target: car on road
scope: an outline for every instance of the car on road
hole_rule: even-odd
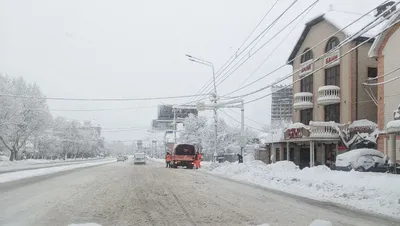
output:
[[[362,172],[366,171],[371,172],[387,172],[387,167],[388,157],[383,153],[375,149],[361,148],[363,149],[356,149],[340,154],[336,158],[336,169],[343,171],[349,171],[354,170]]]
[[[190,144],[176,144],[174,147],[172,154],[172,158],[171,165],[173,168],[177,168],[179,166],[183,166],[189,169],[193,169],[194,167],[194,162],[195,158],[196,150],[195,146]]]
[[[124,156],[117,156],[117,162],[122,161],[124,162],[126,160]]]
[[[146,162],[145,153],[136,153],[134,156],[134,164],[146,164]]]

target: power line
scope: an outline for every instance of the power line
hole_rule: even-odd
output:
[[[252,100],[245,102],[245,104],[251,103],[257,101],[273,94],[274,93],[279,91],[305,78],[312,74],[321,70],[325,68],[325,66],[323,66],[311,72],[307,75],[303,77],[298,79],[290,84],[282,87],[283,88],[278,89],[273,92],[269,93],[268,94]],[[396,25],[396,23],[400,22],[400,20],[397,21],[397,22],[386,28],[385,29],[374,36],[364,41],[355,47],[351,49],[344,54],[337,58],[340,59],[347,55],[351,52],[363,45],[380,34],[384,32],[388,29],[395,25]],[[286,79],[288,78],[286,78],[273,84],[268,86],[269,87],[264,87],[261,89],[268,88],[273,85],[275,85],[280,82]]]
[[[391,82],[400,78],[400,76],[396,76],[398,77],[395,77],[386,81],[381,82],[377,83],[363,83],[363,85],[368,86],[376,86],[384,84]],[[395,69],[381,76],[375,77],[377,78],[373,78],[371,79],[376,79],[380,77],[384,77],[394,73],[395,72],[399,70],[400,70],[400,66]]]
[[[307,53],[306,52],[304,53],[294,57],[293,59],[289,61],[275,69],[263,76],[246,85],[232,91],[222,96],[228,96],[234,93],[250,86],[265,78],[283,68],[287,66],[287,64],[290,64],[303,55]],[[307,52],[312,50],[331,38],[332,37],[338,34],[355,23],[371,13],[372,12],[376,10],[376,7],[375,7],[357,19],[341,29],[340,29],[327,37],[309,49]],[[390,0],[387,0],[380,5],[382,5],[389,1]],[[300,70],[299,69],[292,73],[292,74],[296,73]],[[354,34],[353,36],[350,37],[354,37]]]
[[[209,94],[188,95],[175,96],[157,97],[134,98],[79,98],[59,97],[44,97],[26,96],[22,95],[4,94],[0,94],[0,96],[7,97],[17,98],[32,99],[50,100],[67,101],[141,101],[171,99],[188,98],[190,97],[205,96]]]
[[[221,109],[221,112],[231,119],[239,123],[242,123],[238,120],[237,120],[231,116]],[[261,132],[265,132],[263,130],[250,126],[249,126],[245,124],[246,127],[256,130]]]
[[[249,76],[247,77],[246,78],[238,87],[239,88],[244,85],[247,81],[249,79],[260,69],[262,65],[264,65],[271,56],[271,55],[275,53],[275,52],[286,40],[291,34],[299,25],[303,20],[309,13],[312,9],[313,8],[310,8],[307,13],[303,15],[303,17],[299,20],[297,24],[295,24],[291,30],[289,32],[282,40],[271,52],[259,65],[255,70],[251,72]],[[229,93],[228,95],[232,94],[233,93]]]
[[[217,86],[218,86],[228,78],[238,69],[267,44],[284,30],[294,21],[299,17],[313,5],[320,0],[317,0],[313,3],[305,10],[297,16],[289,23],[282,29],[279,31],[271,38],[260,47],[254,52],[251,54],[252,49],[245,55],[243,55],[241,59],[235,63],[231,69],[234,69],[231,71],[227,71],[225,74],[221,75],[221,74],[215,79],[219,79]],[[298,1],[294,1],[285,11],[280,14],[271,25],[273,26],[294,4],[294,3]],[[247,54],[249,54],[249,55],[246,59]],[[244,59],[244,61],[240,62],[240,61]]]
[[[284,13],[294,5],[298,0],[294,0],[292,4],[282,13],[274,20],[274,22],[269,25],[251,42],[250,42],[238,55],[237,50],[234,55],[232,55],[230,59],[226,62],[225,62],[224,66],[219,69],[216,74],[216,80],[221,74],[221,73],[225,71],[237,58],[239,56],[252,44],[260,37],[268,31],[276,22],[278,20],[282,17]],[[211,79],[199,90],[201,90],[200,93],[205,92],[206,92],[207,88],[212,84],[213,79]],[[243,42],[242,45],[240,46],[243,46]],[[243,58],[239,59],[242,60]],[[272,6],[271,9],[272,11]],[[233,59],[232,61],[230,60]]]
[[[289,78],[290,78],[300,70],[301,69],[299,69],[281,78],[276,82],[256,90],[249,93],[237,96],[231,97],[232,98],[241,98],[260,92],[277,84]],[[354,36],[356,36],[358,33],[356,35],[350,36],[344,40],[335,47],[333,48],[329,51],[321,55],[310,63],[314,63],[318,61],[324,57],[339,49],[348,43],[353,40]],[[377,36],[383,32],[383,31],[371,37],[357,46],[353,48],[344,55],[340,56],[339,59],[340,59],[346,55],[360,46],[366,43]],[[299,79],[292,83],[293,84],[298,81],[326,67],[326,65],[323,66],[311,72],[307,75],[300,79]],[[364,30],[365,28],[370,26],[370,24],[372,24],[380,18],[378,16],[375,20],[360,30],[360,32]],[[378,24],[374,25],[376,26],[384,21],[380,20]],[[284,86],[284,87],[275,91],[276,92],[288,86]],[[258,98],[258,99],[262,99],[263,97],[262,98]],[[400,0],[399,3],[396,4],[400,4]],[[390,27],[393,26],[392,24]],[[387,30],[388,28],[384,29]]]
[[[266,124],[256,121],[246,116],[245,117],[246,119],[253,122],[254,123],[259,124],[257,125],[262,125],[266,126]],[[229,108],[227,109],[234,113],[239,115],[241,114],[237,112],[232,109]]]

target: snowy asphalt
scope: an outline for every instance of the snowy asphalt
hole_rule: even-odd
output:
[[[331,205],[270,191],[266,189],[224,179],[195,170],[177,169],[165,169],[161,163],[150,162],[146,165],[136,165],[130,160],[126,162],[119,162],[98,166],[64,172],[0,184],[0,225],[67,225],[75,223],[96,223],[104,226],[113,225],[256,225],[267,223],[271,225],[309,225],[315,218],[330,221],[335,225],[400,225],[399,222],[392,222],[388,219],[357,212]]]

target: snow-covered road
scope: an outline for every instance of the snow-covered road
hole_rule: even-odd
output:
[[[130,160],[126,162],[118,162],[95,167],[82,169],[0,184],[0,225],[64,225],[84,223],[96,223],[104,226],[111,225],[259,225],[267,223],[272,226],[277,225],[308,225],[316,219],[329,221],[336,225],[399,225],[400,222],[391,222],[386,219],[340,208],[308,199],[290,196],[265,189],[213,176],[197,170],[175,169],[166,169],[162,163],[148,161],[148,165],[136,165]]]

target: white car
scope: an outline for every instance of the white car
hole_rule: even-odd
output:
[[[134,164],[146,164],[146,162],[145,153],[136,153],[134,156]]]
[[[366,171],[377,172],[386,172],[387,170],[386,164],[388,159],[385,154],[375,149],[369,149],[364,148],[360,149],[354,149],[342,154],[339,154],[336,158],[336,169],[346,171],[354,170],[362,172]]]

